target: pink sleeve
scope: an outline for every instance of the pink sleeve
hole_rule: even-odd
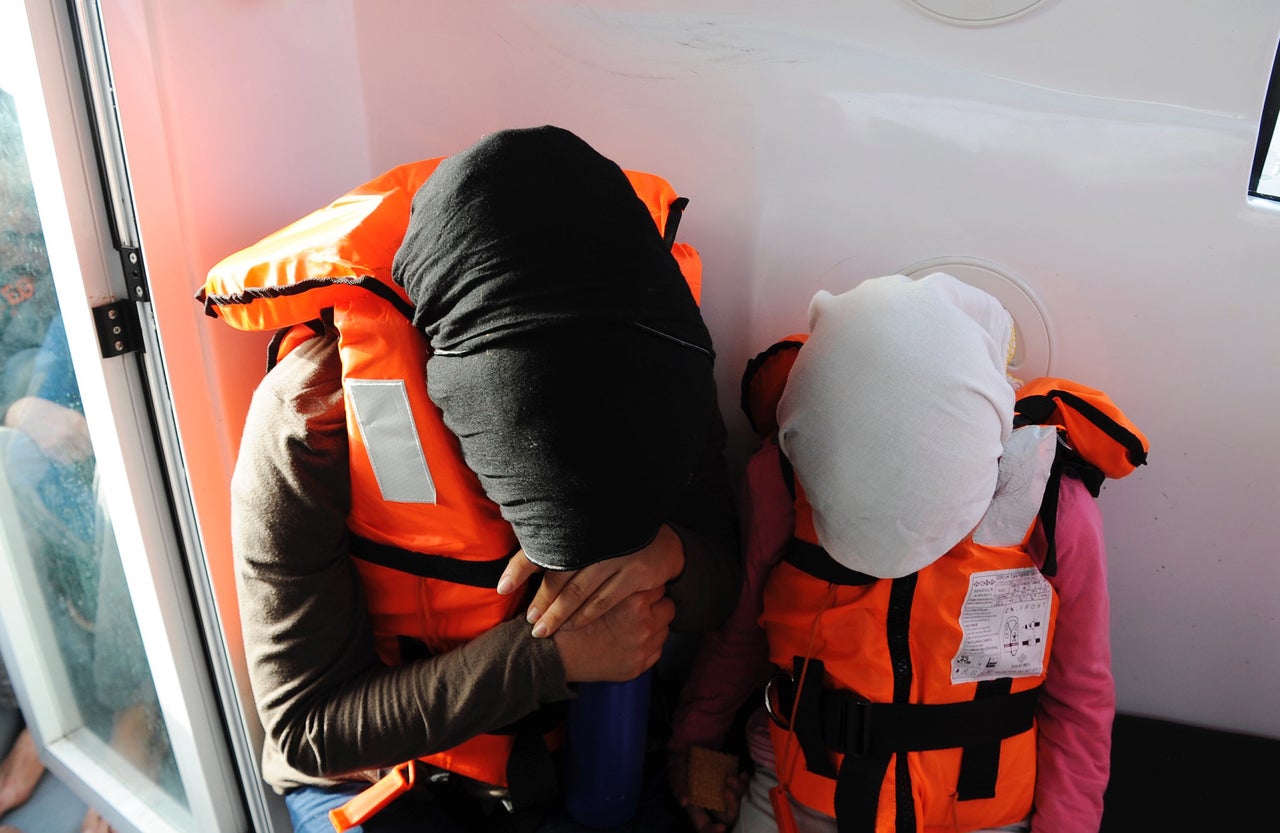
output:
[[[677,707],[669,747],[675,751],[695,745],[716,749],[720,748],[739,708],[768,678],[771,671],[765,634],[758,621],[762,608],[765,581],[793,534],[793,503],[781,475],[777,446],[769,442],[754,454],[747,463],[741,507],[744,554],[744,581],[735,610],[721,627],[704,637]]]
[[[1082,482],[1066,476],[1061,480],[1056,533],[1058,572],[1050,580],[1059,595],[1059,611],[1048,671],[1038,702],[1037,782],[1032,823],[1032,833],[1098,833],[1103,810],[1103,796],[1109,780],[1111,735],[1115,709],[1115,695],[1111,664],[1106,560],[1100,512]]]

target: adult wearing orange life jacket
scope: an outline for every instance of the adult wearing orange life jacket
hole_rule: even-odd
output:
[[[523,365],[515,377],[484,368],[461,374],[465,394],[445,404],[426,399],[438,358],[427,361],[426,341],[410,322],[408,298],[388,277],[390,262],[314,266],[333,253],[396,252],[401,240],[350,241],[373,228],[376,211],[395,210],[407,252],[422,222],[455,208],[417,205],[410,220],[407,201],[441,169],[476,173],[463,181],[511,211],[452,216],[489,237],[431,243],[537,267],[551,258],[556,269],[607,273],[611,259],[631,253],[615,239],[599,243],[598,225],[574,218],[610,216],[651,260],[647,269],[614,262],[616,272],[663,287],[681,319],[706,335],[668,244],[623,172],[566,131],[546,129],[497,133],[455,158],[396,169],[299,225],[313,230],[341,215],[344,241],[307,250],[303,271],[269,287],[244,287],[261,274],[258,255],[297,239],[289,229],[214,268],[202,296],[210,310],[245,328],[291,326],[277,346],[278,361],[254,395],[233,482],[233,528],[241,606],[254,692],[267,734],[263,775],[285,795],[298,830],[325,830],[327,813],[406,760],[418,785],[365,823],[366,830],[532,829],[546,811],[555,729],[544,708],[571,699],[575,682],[628,679],[656,661],[668,631],[713,627],[729,610],[736,580],[735,525],[723,461],[724,428],[710,390],[710,343],[672,348],[662,323],[615,317],[588,321],[594,339],[560,326],[530,351],[513,340],[494,339],[475,352],[481,363],[505,351]],[[658,366],[687,363],[697,396],[680,396],[684,414],[655,406],[604,432],[584,419],[534,420],[529,436],[555,442],[541,463],[586,473],[571,483],[533,471],[527,505],[495,483],[505,463],[482,456],[492,444],[470,445],[523,383],[536,395],[552,391],[613,420],[634,392],[602,376],[597,402],[566,387],[574,368],[591,367],[590,379],[624,358],[627,354],[663,354]],[[533,212],[536,203],[498,199],[528,182],[500,173],[503,160],[484,153],[497,143],[529,164],[553,167],[571,200],[557,213]],[[572,531],[547,548],[514,555],[546,512],[524,510],[540,501],[554,508],[554,529]],[[633,442],[649,456],[626,458],[630,477],[595,466],[611,445]],[[570,570],[553,574],[524,618],[518,589],[542,566]],[[537,308],[544,313],[571,298],[565,320],[581,323],[592,316],[572,292]],[[510,471],[530,472],[510,434],[496,441],[511,454]],[[562,404],[545,398],[510,412],[537,418]],[[318,298],[295,322],[275,319],[282,306],[305,305]],[[460,367],[472,353],[450,350],[446,333],[430,334]],[[295,252],[272,259],[268,270],[300,261]],[[631,385],[643,389],[652,376],[631,374]],[[472,313],[503,308],[496,300],[471,308]],[[565,152],[556,158],[539,142],[547,139]],[[580,505],[610,521],[573,514]],[[543,822],[569,829],[553,810]],[[515,228],[537,230],[531,239],[509,233]],[[370,213],[349,224],[351,209]]]

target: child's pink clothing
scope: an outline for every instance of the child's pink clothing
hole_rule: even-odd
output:
[[[1066,476],[1061,481],[1056,525],[1057,575],[1048,578],[1059,596],[1059,611],[1052,652],[1037,708],[1037,783],[1031,830],[1038,833],[1098,831],[1101,821],[1105,788],[1109,780],[1111,729],[1115,706],[1109,637],[1109,602],[1106,587],[1106,566],[1100,512],[1082,482]],[[736,610],[721,628],[706,637],[679,705],[670,745],[677,750],[692,745],[720,748],[739,708],[776,671],[769,662],[764,631],[759,626],[765,582],[794,533],[793,501],[783,479],[777,445],[769,442],[748,460],[742,506],[745,580]],[[748,745],[756,765],[774,769],[774,755],[765,723],[755,714],[748,725]],[[1038,564],[1043,558],[1043,538],[1038,528],[1031,551]]]

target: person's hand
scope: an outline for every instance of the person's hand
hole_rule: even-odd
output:
[[[93,809],[89,809],[82,823],[81,833],[115,833],[114,829]],[[0,833],[4,833],[1,829]]]
[[[741,800],[747,789],[747,773],[737,772],[726,775],[723,793],[724,813],[714,812],[692,803],[689,786],[689,769],[690,753],[688,749],[669,751],[668,756],[668,776],[673,796],[686,813],[696,833],[724,833],[733,828],[739,814]]]
[[[8,753],[0,764],[0,816],[24,804],[32,794],[45,769],[39,758],[34,739],[27,728],[23,728],[18,735]]]
[[[616,605],[634,593],[663,587],[684,570],[684,551],[679,536],[665,523],[650,544],[634,553],[597,562],[577,571],[547,572],[528,610],[527,619],[533,626],[534,637],[545,637],[555,634],[557,630],[581,628],[595,621]],[[508,564],[498,584],[498,592],[505,595],[514,592],[542,569],[518,551]]]
[[[46,457],[58,463],[67,464],[79,462],[88,458],[93,454],[85,416],[77,411],[38,397],[28,396],[16,400],[5,413],[5,425],[21,431],[31,439]]]
[[[657,662],[668,633],[668,627],[674,615],[674,604],[664,596],[662,587],[631,594],[598,619],[582,627],[558,632],[553,638],[560,655],[568,682],[623,681],[634,679]]]

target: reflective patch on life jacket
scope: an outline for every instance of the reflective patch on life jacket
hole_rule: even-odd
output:
[[[383,499],[387,502],[436,504],[436,489],[419,438],[411,411],[404,380],[370,380],[348,379],[345,383],[346,394],[349,401]]]

